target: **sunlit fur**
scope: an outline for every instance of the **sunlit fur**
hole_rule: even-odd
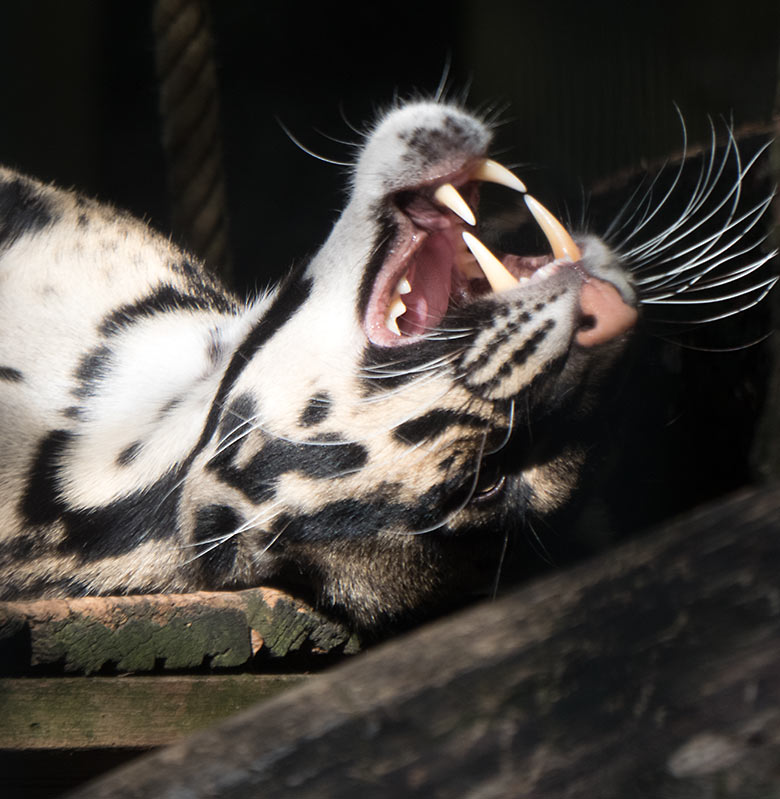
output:
[[[630,200],[605,241],[581,236],[582,264],[506,292],[454,303],[443,319],[416,340],[393,348],[371,344],[364,329],[367,289],[383,263],[406,245],[396,193],[420,188],[487,155],[491,134],[487,124],[452,104],[419,101],[389,110],[367,133],[352,170],[350,200],[318,255],[262,298],[245,303],[210,279],[198,263],[138,222],[114,209],[0,170],[0,598],[232,588],[272,581],[300,591],[366,629],[445,605],[492,584],[511,539],[568,503],[594,440],[589,422],[608,407],[604,387],[630,339],[625,334],[594,348],[576,344],[582,283],[597,277],[614,285],[625,303],[708,302],[712,319],[747,308],[765,294],[773,280],[754,276],[765,260],[740,240],[766,207],[741,210],[740,179],[745,174],[733,139],[722,162],[711,157],[694,194],[675,223],[647,240],[643,232],[674,192],[655,198],[653,184]],[[697,232],[714,210],[726,216],[716,236]],[[738,178],[724,187],[724,159],[736,160]],[[748,291],[733,288],[747,278]]]

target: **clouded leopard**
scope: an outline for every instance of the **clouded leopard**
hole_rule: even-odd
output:
[[[739,210],[737,189],[722,192],[731,216],[716,238],[685,238],[705,213],[719,179],[713,162],[680,220],[649,243],[635,243],[651,210],[643,209],[617,248],[593,236],[571,236],[512,173],[489,158],[489,125],[454,105],[416,101],[387,112],[367,135],[352,170],[349,202],[319,253],[276,288],[246,303],[217,283],[196,260],[121,211],[0,169],[0,595],[3,599],[244,587],[269,582],[306,587],[322,605],[344,613],[357,626],[372,628],[478,587],[494,574],[508,537],[529,521],[552,513],[569,501],[590,448],[586,422],[601,408],[604,382],[626,348],[641,303],[716,291],[757,268],[766,259],[758,256],[724,274],[711,271],[739,249],[740,234],[764,209]],[[521,199],[550,242],[551,255],[494,254],[481,242],[477,195],[485,182]],[[751,284],[752,297],[767,291],[771,280]]]

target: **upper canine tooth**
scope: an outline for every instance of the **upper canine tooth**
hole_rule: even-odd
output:
[[[524,183],[505,167],[492,159],[483,159],[477,166],[471,175],[472,179],[495,183],[506,186],[522,193],[526,193],[526,187]]]
[[[555,216],[531,195],[526,194],[524,198],[529,209],[542,230],[550,245],[555,259],[567,258],[574,262],[579,261],[582,255],[580,250],[564,227]]]
[[[476,219],[473,212],[469,206],[452,184],[446,183],[438,187],[434,193],[434,198],[441,204],[448,208],[460,217],[464,221],[473,227],[476,223]]]
[[[462,231],[462,238],[482,269],[493,291],[497,293],[514,288],[519,282],[504,266],[500,261],[481,241],[467,231]]]

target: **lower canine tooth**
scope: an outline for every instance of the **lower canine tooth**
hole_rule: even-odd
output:
[[[564,227],[553,214],[534,198],[526,193],[524,199],[530,211],[550,244],[555,259],[567,258],[573,262],[579,261],[582,256],[580,250]]]
[[[511,289],[518,285],[518,279],[513,276],[493,253],[478,239],[467,231],[463,231],[462,235],[463,239],[484,273],[493,291],[497,293]]]

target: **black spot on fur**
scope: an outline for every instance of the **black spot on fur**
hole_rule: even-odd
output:
[[[142,448],[142,444],[140,441],[136,441],[120,452],[116,459],[116,464],[119,466],[127,466],[135,460]]]
[[[324,421],[329,415],[331,411],[331,400],[330,395],[326,392],[321,392],[312,396],[300,416],[299,424],[304,427],[308,427],[317,425]]]
[[[253,397],[248,393],[244,393],[234,398],[229,405],[220,423],[219,430],[219,440],[223,441],[231,436],[239,428],[245,429],[244,426],[251,423],[255,420],[257,413],[257,406]]]
[[[463,426],[467,425],[481,429],[485,428],[489,420],[473,414],[461,413],[452,410],[439,409],[430,411],[419,417],[410,420],[400,425],[395,429],[393,434],[396,439],[407,444],[417,444],[427,439],[435,438],[449,427],[455,425]]]
[[[65,506],[59,498],[58,476],[60,459],[73,437],[71,433],[61,430],[50,431],[42,440],[28,474],[25,490],[22,497],[20,509],[29,525],[40,525],[53,522],[62,517]]]
[[[176,396],[167,401],[160,409],[158,414],[159,418],[162,418],[170,413],[178,406],[184,401],[184,397],[180,396]]]
[[[217,336],[215,332],[212,332],[209,343],[208,350],[208,357],[212,365],[217,365],[221,359],[224,353],[224,348],[223,343]]]
[[[94,349],[82,357],[76,372],[75,377],[79,384],[72,392],[76,397],[83,398],[93,395],[97,386],[108,374],[110,362],[111,350],[105,346],[101,346]]]
[[[75,420],[79,419],[81,417],[82,411],[80,407],[76,406],[69,406],[61,411],[62,415],[67,418]]]
[[[406,153],[402,156],[405,161],[413,163],[420,158],[429,165],[445,158],[452,153],[461,153],[465,150],[481,148],[482,144],[476,128],[466,124],[454,117],[446,116],[441,124],[434,127],[421,126],[399,136],[414,153]]]
[[[12,367],[4,367],[0,366],[0,380],[4,380],[10,382],[20,382],[24,379],[21,371]]]
[[[238,554],[238,536],[230,536],[243,524],[243,519],[229,506],[213,504],[200,508],[197,514],[193,536],[193,543],[204,542],[201,547],[193,547],[193,552],[202,571],[209,580],[222,587],[229,578],[234,568]],[[228,536],[225,540],[218,543],[214,540],[222,536]]]
[[[55,213],[49,200],[42,195],[40,187],[31,181],[18,177],[11,180],[0,181],[0,248],[10,247],[21,235],[38,232],[52,222],[55,217]]]

